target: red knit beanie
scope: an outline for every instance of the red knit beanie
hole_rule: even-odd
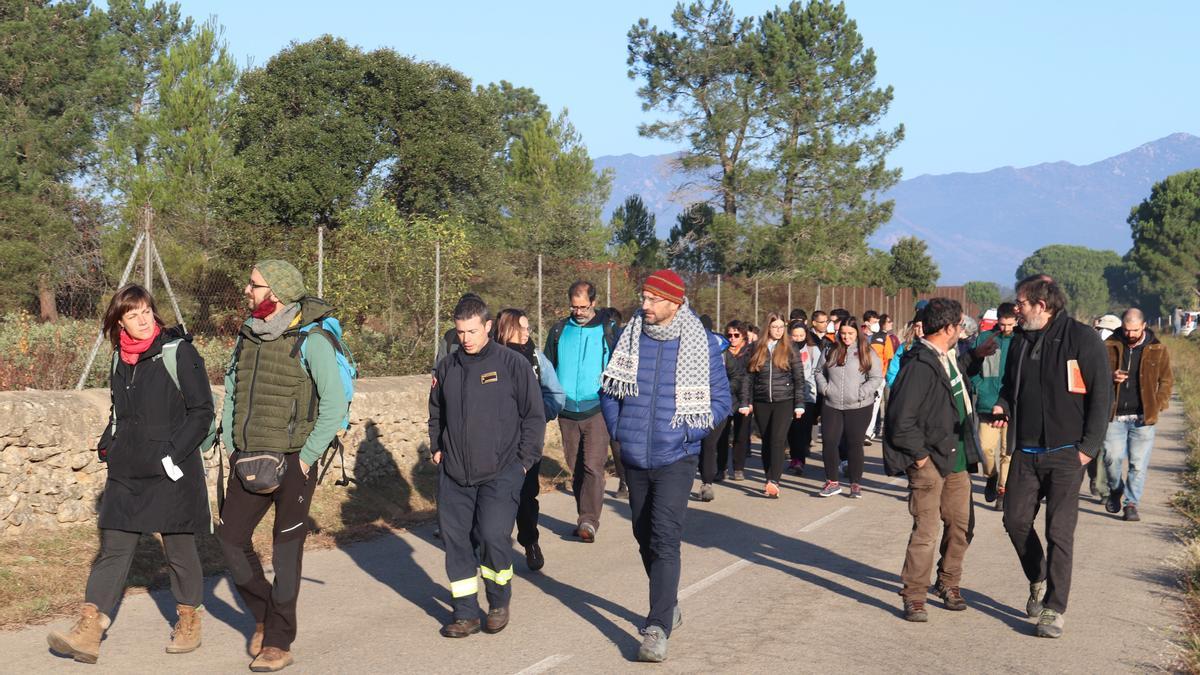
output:
[[[643,290],[653,294],[677,304],[684,304],[685,284],[681,277],[670,269],[664,269],[655,272],[648,277],[643,285]]]

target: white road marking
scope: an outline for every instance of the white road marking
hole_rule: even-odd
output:
[[[517,673],[516,675],[533,675],[546,672],[564,663],[572,658],[572,655],[557,654],[548,657],[540,661]]]
[[[754,563],[748,559],[742,559],[681,590],[678,594],[678,599],[681,601],[736,573],[743,568]],[[810,532],[854,509],[852,506],[845,506],[801,528],[798,532],[805,533]]]

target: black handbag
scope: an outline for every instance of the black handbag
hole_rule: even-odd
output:
[[[254,451],[250,452],[238,452],[233,462],[232,470],[247,491],[258,494],[271,494],[280,487],[287,467],[287,456],[282,453],[267,451]]]

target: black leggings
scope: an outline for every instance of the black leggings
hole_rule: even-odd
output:
[[[864,470],[864,443],[866,430],[870,420],[873,404],[858,409],[844,410],[833,409],[827,402],[822,411],[822,426],[823,458],[826,480],[838,482],[838,470],[839,444],[845,448],[848,462],[848,477],[851,484],[860,484]]]
[[[788,434],[794,415],[794,405],[792,400],[772,402],[757,401],[753,404],[754,413],[762,440],[763,447],[762,454],[764,470],[768,481],[779,483],[784,467],[784,452],[787,447]]]
[[[817,416],[817,408],[815,403],[805,403],[804,408],[805,413],[802,418],[798,420],[793,419],[790,426],[788,436],[788,444],[790,451],[790,459],[805,463],[810,453],[812,442],[813,427]]]
[[[86,586],[85,601],[96,605],[100,612],[110,617],[124,593],[127,577],[140,537],[140,533],[109,529],[100,529],[101,548],[92,567]],[[168,574],[171,590],[177,604],[196,607],[202,604],[203,592],[203,575],[194,536],[190,533],[162,534],[163,547],[168,563]]]

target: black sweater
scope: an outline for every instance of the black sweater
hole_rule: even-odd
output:
[[[429,400],[429,429],[431,453],[443,452],[442,465],[447,475],[461,485],[477,485],[493,478],[516,460],[526,471],[541,457],[546,423],[540,388],[534,371],[519,353],[490,340],[476,355],[460,349],[441,361],[435,369]]]
[[[1041,444],[1050,448],[1074,445],[1087,456],[1095,458],[1102,446],[1108,422],[1113,391],[1112,376],[1104,346],[1095,330],[1072,319],[1060,312],[1043,328],[1040,344],[1026,339],[1020,327],[1021,338],[1013,342],[1007,361],[1000,394],[997,403],[1010,417],[1009,434],[1009,453],[1016,451],[1021,443],[1017,430],[1023,428],[1022,415],[1027,414],[1022,404],[1031,400],[1040,400],[1042,421]],[[1067,375],[1068,361],[1077,362],[1087,390],[1087,394],[1075,394],[1068,391]],[[1031,384],[1022,372],[1034,358],[1041,361],[1039,391],[1027,398],[1023,389]]]

